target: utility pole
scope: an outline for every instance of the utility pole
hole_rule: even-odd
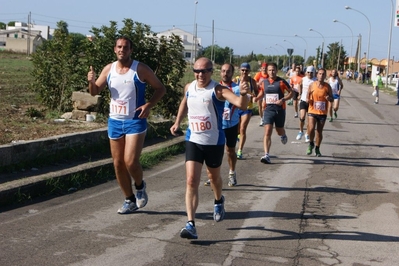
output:
[[[362,36],[363,35],[359,34],[358,47],[358,63],[359,61],[357,68],[359,74],[360,72],[360,66],[361,54],[361,50]],[[367,67],[367,61],[366,63],[366,69]],[[367,76],[367,71],[366,74]]]
[[[211,54],[211,61],[214,62],[214,20],[212,20],[212,39]]]
[[[27,42],[27,55],[30,56],[30,48],[31,44],[30,46],[31,29],[31,12],[29,12],[28,17],[28,27]]]
[[[342,38],[341,41],[338,54],[337,63],[337,68],[336,68],[338,72],[339,68],[340,57],[342,44]],[[349,59],[348,62],[349,64]]]

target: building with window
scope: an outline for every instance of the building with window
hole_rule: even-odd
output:
[[[161,36],[168,37],[172,36],[172,34],[179,36],[180,36],[181,40],[182,40],[183,50],[182,54],[184,59],[188,62],[194,62],[197,57],[197,56],[203,48],[202,49],[201,42],[201,38],[196,37],[191,33],[182,30],[178,28],[174,28],[161,32],[158,33],[157,36],[159,39]]]
[[[26,53],[30,54],[36,50],[37,46],[41,45],[44,40],[51,38],[51,31],[49,26],[30,24],[32,25],[22,22],[15,22],[15,26],[7,26],[5,30],[0,30],[0,49],[22,53]]]

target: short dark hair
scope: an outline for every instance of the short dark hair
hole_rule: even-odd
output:
[[[270,66],[274,66],[274,67],[277,71],[277,64],[273,62],[271,63],[270,64],[269,62],[268,67]]]
[[[121,36],[117,38],[115,42],[115,47],[118,40],[124,40],[128,42],[130,46],[130,49],[134,48],[133,47],[133,43],[131,39],[125,36]]]
[[[229,63],[224,63],[227,65],[229,65],[229,67],[232,72],[233,74],[235,70],[235,69],[233,64]]]

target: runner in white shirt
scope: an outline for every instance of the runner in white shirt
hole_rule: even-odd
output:
[[[333,122],[333,111],[332,111],[334,108],[334,117],[336,120],[337,116],[337,112],[339,108],[340,98],[341,92],[343,88],[343,84],[341,79],[340,79],[338,75],[338,71],[334,68],[331,73],[331,77],[327,80],[332,89],[334,99],[334,103],[329,103],[328,109],[330,117],[329,122]]]
[[[304,127],[308,109],[308,103],[306,98],[307,96],[309,86],[315,81],[314,75],[315,71],[314,67],[312,66],[308,66],[306,70],[306,76],[302,78],[302,80],[301,84],[299,88],[300,99],[299,110],[300,108],[299,121],[299,132],[296,138],[296,140],[301,140],[303,135]],[[309,142],[310,141],[308,133],[308,130],[306,130],[305,138],[305,142]]]

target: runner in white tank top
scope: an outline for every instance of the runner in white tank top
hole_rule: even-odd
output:
[[[214,196],[214,200],[213,204],[214,208],[213,217],[216,222],[223,220],[225,212],[224,209],[224,198],[222,194],[222,185],[223,183],[220,172],[220,168],[223,159],[225,138],[224,132],[222,129],[222,123],[224,104],[226,100],[240,108],[246,110],[248,103],[248,99],[247,94],[249,90],[248,84],[244,82],[240,84],[240,96],[235,95],[230,89],[211,80],[213,69],[213,64],[208,58],[202,57],[195,62],[193,70],[196,81],[186,84],[184,96],[180,104],[178,113],[175,122],[170,129],[171,132],[174,136],[184,118],[188,113],[189,125],[186,136],[186,211],[188,220],[184,228],[181,229],[180,234],[181,238],[193,239],[197,239],[198,237],[195,225],[195,215],[199,200],[199,186],[202,167],[205,161],[208,175]]]
[[[328,79],[328,83],[329,83],[332,89],[334,100],[333,104],[329,102],[328,111],[330,117],[329,122],[333,122],[333,108],[334,110],[334,117],[336,120],[337,116],[337,112],[339,108],[340,98],[341,92],[343,88],[343,83],[341,79],[339,77],[337,69],[333,69],[331,73],[331,77]]]
[[[143,208],[147,204],[148,198],[146,191],[146,184],[143,178],[143,171],[139,161],[144,143],[147,124],[146,120],[150,113],[151,108],[162,98],[166,91],[164,86],[149,67],[143,63],[132,60],[131,55],[133,48],[132,41],[126,37],[121,37],[116,40],[114,48],[114,52],[117,58],[116,62],[106,65],[97,79],[93,68],[91,65],[87,76],[90,94],[94,96],[98,94],[108,85],[111,94],[110,113],[110,117],[108,120],[108,133],[110,141],[111,154],[113,158],[116,178],[121,189],[125,197],[122,207],[117,210],[118,214],[127,214],[135,211],[139,208]],[[145,100],[145,83],[151,86],[154,92],[151,98],[147,103]],[[132,177],[134,180],[134,186],[136,190],[136,196],[133,192],[132,183]]]

